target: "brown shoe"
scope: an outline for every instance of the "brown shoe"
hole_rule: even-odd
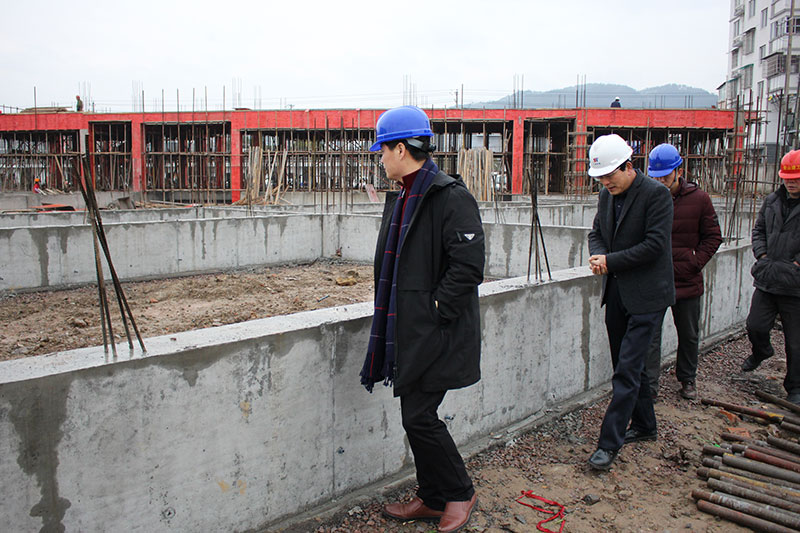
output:
[[[410,502],[406,503],[396,503],[388,504],[383,507],[383,514],[392,518],[407,521],[407,520],[428,519],[437,519],[443,516],[444,511],[437,511],[426,506],[420,498],[416,497]]]
[[[694,381],[685,381],[687,382],[682,382],[681,386],[680,395],[685,399],[693,400],[697,399],[697,392],[696,387]]]
[[[438,526],[438,533],[451,533],[459,530],[466,526],[477,503],[477,496],[475,493],[469,501],[457,501],[447,502],[445,509]]]

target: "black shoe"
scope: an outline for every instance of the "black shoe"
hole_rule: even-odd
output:
[[[598,448],[591,456],[588,461],[589,465],[594,469],[599,470],[609,470],[619,452],[617,451]]]
[[[796,405],[800,405],[800,392],[791,392],[793,393],[789,393],[786,400]]]
[[[752,371],[756,369],[760,366],[761,361],[757,360],[752,354],[741,364],[741,370],[745,372]]]
[[[657,438],[657,431],[655,430],[651,432],[645,432],[634,429],[628,429],[625,434],[624,439],[624,444],[628,444],[636,442],[645,441],[655,441]]]

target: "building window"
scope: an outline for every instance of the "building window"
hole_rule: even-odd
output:
[[[792,31],[792,25],[788,18],[786,21],[786,26],[785,33],[790,33],[796,34],[800,33],[800,18],[794,18],[793,20],[794,24],[794,28]]]
[[[737,49],[732,51],[731,56],[731,68],[737,68],[739,63],[739,50]]]
[[[761,11],[761,22],[760,26],[761,28],[765,28],[768,24],[768,8],[766,8]]]
[[[756,9],[756,0],[748,0],[748,17],[752,17],[755,15]]]
[[[771,26],[770,39],[777,39],[785,34],[786,25],[786,21],[782,20],[774,21]]]
[[[766,45],[762,45],[759,49],[759,59],[762,60],[763,60],[766,55]]]
[[[733,38],[737,37],[740,33],[740,19],[737,18],[733,23]]]
[[[742,68],[742,90],[752,89],[753,69],[752,64]]]
[[[743,54],[749,54],[753,53],[754,49],[755,33],[755,28],[752,28],[745,33],[744,42],[744,49]]]
[[[757,93],[759,97],[762,97],[763,95],[764,81],[762,80],[763,81],[759,81],[757,85]]]

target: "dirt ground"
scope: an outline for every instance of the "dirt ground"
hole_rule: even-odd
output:
[[[776,425],[764,425],[746,417],[729,420],[719,408],[702,405],[700,401],[686,401],[679,396],[673,368],[666,368],[662,374],[656,412],[659,424],[659,440],[624,446],[611,471],[597,474],[585,462],[594,450],[607,399],[555,419],[522,436],[498,435],[496,446],[471,458],[468,465],[479,499],[479,505],[465,531],[487,533],[524,533],[537,531],[537,524],[551,516],[518,503],[517,499],[527,491],[565,506],[563,532],[675,532],[682,531],[732,533],[749,530],[698,511],[690,495],[693,489],[707,488],[705,482],[697,477],[696,470],[701,462],[703,445],[721,443],[720,434],[737,425],[747,430],[754,438],[766,440],[768,433],[794,439],[791,434],[782,434]],[[759,402],[752,391],[760,389],[785,398],[782,385],[785,368],[782,334],[773,331],[776,355],[753,373],[741,373],[739,365],[749,352],[749,341],[742,335],[702,355],[698,375],[698,387],[702,397],[781,412],[780,408]],[[381,517],[381,506],[384,502],[411,499],[415,489],[413,485],[402,491],[380,495],[316,526],[305,524],[299,530],[326,533],[364,532],[409,533],[435,532],[435,523],[417,521],[404,523]],[[559,532],[560,519],[542,524],[543,531]],[[525,497],[521,501],[552,510],[559,508]]]
[[[523,435],[495,434],[496,445],[468,460],[480,503],[466,531],[488,533],[537,531],[537,524],[550,516],[516,502],[524,490],[565,506],[564,532],[735,532],[748,530],[699,512],[690,496],[692,489],[706,487],[696,475],[703,445],[720,442],[720,434],[733,426],[745,427],[754,438],[765,439],[767,434],[779,434],[777,427],[758,424],[749,418],[729,420],[716,408],[680,399],[672,367],[662,373],[659,403],[655,404],[659,425],[659,440],[625,446],[610,473],[594,473],[585,463],[594,448],[608,398],[548,422]],[[270,316],[370,300],[373,293],[372,266],[331,261],[308,264],[124,284],[125,292],[143,337],[147,337]],[[0,359],[10,359],[102,344],[96,288],[88,287],[79,289],[2,295],[0,299]],[[772,335],[777,354],[754,373],[743,374],[738,366],[749,351],[749,342],[742,336],[720,345],[702,355],[697,381],[701,396],[756,407],[766,406],[754,397],[753,390],[760,389],[784,397],[781,385],[785,369],[782,335],[776,331]],[[323,520],[317,519],[290,529],[294,532],[342,533],[349,532],[419,533],[435,531],[435,523],[418,522],[402,523],[380,516],[384,501],[411,498],[415,487],[411,484],[402,490],[378,495]],[[541,524],[545,531],[559,532],[560,520]],[[125,335],[119,323],[115,323],[115,335],[119,341]],[[555,509],[526,497],[524,502]]]
[[[124,292],[137,326],[143,338],[279,315],[371,300],[373,293],[373,265],[362,265],[337,261],[318,261],[314,263],[149,281],[123,283]],[[17,358],[104,344],[100,324],[97,288],[93,286],[69,290],[32,292],[0,295],[0,360]],[[107,285],[114,335],[118,342],[126,338],[113,288]]]

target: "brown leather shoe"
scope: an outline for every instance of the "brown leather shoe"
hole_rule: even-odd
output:
[[[466,526],[477,503],[477,496],[475,493],[469,501],[457,501],[447,502],[445,509],[438,526],[438,532],[443,533],[451,533],[459,530]]]
[[[420,498],[416,497],[410,502],[406,503],[395,503],[383,505],[383,515],[396,519],[407,521],[407,520],[428,519],[437,519],[443,516],[443,511],[437,511],[426,506]]]
[[[684,381],[681,385],[680,395],[685,399],[693,400],[697,399],[697,392],[696,387],[694,381]]]

